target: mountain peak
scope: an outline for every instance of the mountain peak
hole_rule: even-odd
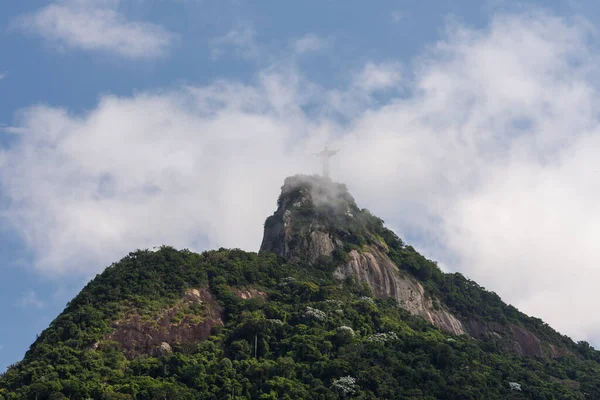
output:
[[[333,182],[330,178],[316,175],[295,175],[285,179],[278,201],[278,207],[274,214],[265,220],[264,235],[260,252],[274,252],[289,261],[313,264],[321,257],[332,256],[336,249],[343,248],[345,239],[359,243],[357,238],[353,238],[350,231],[358,233],[361,229],[359,221],[363,212],[357,206],[355,201],[344,184]]]
[[[464,334],[465,330],[461,322],[443,307],[434,308],[431,299],[426,296],[424,288],[415,277],[399,268],[392,260],[389,253],[396,254],[402,250],[403,244],[397,236],[383,226],[383,221],[363,209],[359,209],[345,185],[333,182],[327,177],[297,175],[286,179],[274,214],[266,219],[261,252],[273,252],[292,263],[313,265],[321,263],[333,265],[335,277],[342,279],[351,278],[362,284],[366,284],[377,298],[394,298],[411,314],[420,315],[433,324],[453,334]]]
[[[354,199],[350,194],[345,184],[335,182],[328,177],[316,175],[295,175],[286,178],[278,201],[278,206],[285,208],[301,207],[309,204],[323,211],[329,211],[329,214],[338,213],[342,213],[346,214],[354,210],[358,210],[357,206]]]

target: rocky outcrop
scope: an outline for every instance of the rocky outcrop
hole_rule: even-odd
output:
[[[319,257],[326,256],[331,256],[334,251],[337,247],[342,247],[342,243],[339,241],[334,241],[329,234],[321,231],[316,230],[310,232],[309,237],[307,241],[307,253],[309,257],[309,262],[314,263]]]
[[[151,355],[155,357],[159,357],[167,355],[172,353],[172,348],[168,343],[164,342],[163,342],[158,346],[151,350]]]
[[[377,298],[386,298],[391,297],[397,300],[402,307],[412,314],[420,316],[442,329],[452,334],[459,335],[467,333],[462,323],[443,306],[434,307],[432,299],[426,296],[423,286],[413,278],[399,270],[397,266],[380,250],[375,246],[369,246],[368,251],[360,252],[353,250],[349,253],[349,261],[335,270],[335,277],[342,279],[352,276],[359,282],[368,284]]]
[[[207,287],[199,289],[189,289],[182,300],[172,307],[158,312],[154,317],[149,320],[142,317],[134,307],[122,318],[113,322],[112,326],[114,330],[112,334],[106,336],[105,340],[117,341],[121,346],[127,358],[132,358],[140,354],[147,354],[156,355],[168,353],[173,345],[195,344],[210,337],[212,327],[223,325],[222,308],[213,297]],[[183,314],[180,320],[176,316]],[[201,309],[200,313],[192,311]]]
[[[462,323],[437,301],[438,306],[434,308],[432,299],[426,296],[423,286],[409,275],[401,272],[387,255],[388,247],[366,228],[364,219],[373,218],[363,214],[344,185],[334,183],[330,179],[316,176],[294,176],[286,179],[279,198],[277,211],[265,222],[264,235],[260,251],[274,252],[289,261],[313,264],[323,257],[330,257],[338,250],[344,250],[344,240],[354,237],[368,238],[372,244],[362,251],[353,250],[348,253],[348,261],[334,272],[339,279],[354,276],[359,282],[368,284],[377,298],[393,297],[400,305],[412,314],[421,316],[431,323],[450,333],[458,335],[466,333]],[[363,216],[363,221],[355,220]]]
[[[284,216],[284,220],[273,225],[265,229],[265,235],[261,247],[261,251],[267,251],[276,253],[284,258],[294,262],[303,261],[313,264],[321,257],[331,256],[336,248],[340,248],[344,246],[340,240],[335,240],[327,233],[322,231],[320,227],[316,224],[312,225],[292,234],[292,221]]]
[[[331,256],[336,248],[343,248],[343,242],[338,238],[334,238],[328,231],[332,224],[344,225],[358,210],[353,198],[349,195],[344,185],[336,184],[326,178],[303,176],[295,176],[286,179],[278,203],[278,209],[265,223],[265,229],[260,251],[273,252],[288,260],[295,262],[302,261],[313,264],[321,257]]]
[[[544,356],[545,354],[542,347],[542,343],[540,339],[528,330],[524,328],[511,324],[509,328],[512,334],[512,343],[513,351],[522,356]]]
[[[502,343],[504,348],[520,356],[525,356],[549,358],[555,358],[573,354],[563,347],[558,347],[543,341],[532,332],[526,328],[512,323],[505,325],[494,322],[483,322],[471,320],[465,324],[466,332],[475,339],[482,339],[492,337],[497,338]]]
[[[245,300],[257,298],[259,297],[266,298],[268,297],[267,293],[266,293],[255,288],[236,288],[231,290],[235,293],[235,295]]]

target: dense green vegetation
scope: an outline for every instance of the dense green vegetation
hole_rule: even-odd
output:
[[[23,360],[0,377],[0,399],[292,399],[393,399],[600,399],[600,368],[595,351],[583,345],[580,355],[551,359],[519,358],[490,342],[446,335],[419,318],[410,316],[390,300],[373,300],[368,289],[350,279],[340,283],[332,278],[333,261],[300,268],[285,264],[273,255],[221,249],[200,254],[165,247],[158,252],[137,251],[110,267],[86,286],[57,319],[40,335]],[[119,343],[101,340],[111,331],[110,324],[132,305],[149,315],[178,301],[188,288],[208,287],[223,306],[225,325],[214,329],[211,338],[192,346],[174,346],[173,352],[156,357],[145,354],[130,360],[124,357]],[[236,295],[235,288],[257,288],[268,295],[245,300]],[[480,294],[478,301],[487,301],[492,309],[496,308],[494,296]],[[398,259],[408,265],[421,262],[399,252]],[[379,232],[389,246],[394,242],[389,232]],[[521,384],[521,391],[511,389],[509,382]],[[459,300],[462,284],[457,284],[458,292],[450,295]],[[464,304],[466,314],[472,305]]]

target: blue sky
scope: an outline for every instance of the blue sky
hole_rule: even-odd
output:
[[[405,239],[452,271],[460,271],[526,312],[544,319],[562,332],[600,346],[600,320],[593,321],[598,295],[593,285],[600,277],[596,244],[600,222],[597,148],[600,143],[598,38],[599,5],[591,1],[537,2],[469,1],[282,1],[28,0],[0,4],[0,314],[0,370],[21,359],[28,346],[90,278],[132,250],[166,244],[200,251],[221,246],[257,250],[264,218],[274,210],[278,190],[287,174],[318,172],[319,164],[310,155],[327,143],[342,150],[332,164],[333,176],[347,184],[361,206],[380,216]]]

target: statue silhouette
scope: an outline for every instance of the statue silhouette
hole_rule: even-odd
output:
[[[318,153],[315,153],[315,155],[321,158],[323,166],[323,171],[322,175],[325,177],[329,178],[330,176],[330,158],[336,154],[337,154],[339,150],[328,150],[328,146],[325,146],[324,150]]]

